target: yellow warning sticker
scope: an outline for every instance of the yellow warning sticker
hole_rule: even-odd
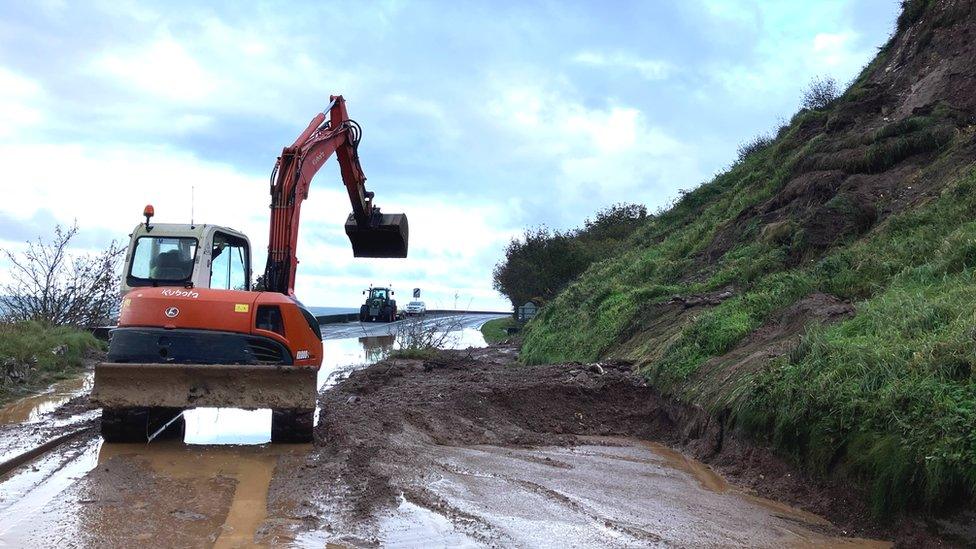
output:
[[[247,304],[235,304],[234,308],[235,312],[244,313],[250,312],[249,311],[249,305]]]

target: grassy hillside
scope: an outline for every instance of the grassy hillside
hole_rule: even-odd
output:
[[[727,414],[735,424],[771,441],[817,472],[842,471],[869,484],[879,513],[916,504],[939,506],[972,498],[976,488],[976,311],[976,180],[972,123],[976,112],[974,48],[961,31],[976,24],[968,2],[907,2],[896,34],[841,98],[820,110],[801,110],[767,146],[758,147],[716,179],[684,195],[670,210],[653,217],[636,231],[626,252],[594,265],[556,298],[526,330],[522,358],[530,362],[590,360],[611,356],[633,359],[657,386],[679,397]]]
[[[490,320],[481,326],[480,330],[487,343],[494,343],[504,341],[509,338],[507,331],[508,328],[517,326],[517,322],[511,316]]]
[[[55,382],[78,374],[83,366],[83,360],[90,352],[103,349],[103,344],[86,331],[66,326],[54,327],[35,322],[24,322],[10,323],[0,322],[0,403],[36,392]]]

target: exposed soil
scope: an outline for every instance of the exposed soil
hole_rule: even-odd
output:
[[[905,25],[879,53],[872,66],[836,104],[819,115],[803,118],[791,140],[804,145],[817,138],[821,141],[793,165],[784,185],[765,201],[747,208],[715,233],[702,258],[705,269],[735,247],[758,240],[787,247],[792,264],[815,258],[837,244],[863,234],[888,216],[930,199],[950,179],[947,173],[969,169],[974,145],[972,128],[976,115],[976,77],[973,72],[976,50],[973,46],[976,13],[973,0],[945,0],[929,3],[922,17]],[[930,117],[929,126],[923,131],[897,125],[911,117]],[[944,144],[910,149],[905,143],[932,138],[941,134]],[[955,139],[954,152],[943,156],[944,146],[953,135]],[[872,154],[871,148],[888,150],[887,155]]]
[[[515,364],[517,348],[504,345],[475,350],[447,351],[428,361],[404,360],[382,362],[357,372],[320,396],[321,413],[313,452],[277,466],[294,468],[296,475],[274,475],[268,504],[277,515],[304,508],[309,526],[329,532],[345,532],[349,524],[360,523],[411,503],[451,518],[455,528],[468,524],[467,534],[482,543],[504,544],[513,540],[497,536],[484,517],[452,505],[428,488],[448,473],[472,466],[453,449],[506,452],[524,462],[538,462],[557,468],[570,465],[561,461],[558,448],[586,448],[619,446],[621,440],[659,441],[692,454],[716,469],[742,491],[789,503],[793,507],[827,518],[831,522],[801,521],[817,535],[892,538],[911,544],[944,545],[918,522],[901,519],[895,524],[878,524],[871,519],[860,495],[843,482],[818,482],[799,474],[767,449],[749,445],[724,428],[722,421],[698,410],[664,399],[624,362],[527,366]],[[379,541],[355,536],[345,541],[355,544]],[[838,315],[847,313],[843,304],[829,303]],[[535,487],[557,498],[572,499],[548,489]],[[616,478],[612,485],[624,485],[637,479]],[[642,528],[642,534],[669,541]],[[518,448],[537,448],[537,452],[522,451]],[[813,301],[831,301],[814,295]],[[563,505],[581,505],[575,499]]]
[[[760,370],[771,360],[789,353],[796,347],[805,331],[815,324],[830,324],[852,317],[855,310],[852,305],[834,296],[818,292],[814,292],[773,315],[771,319],[755,330],[731,350],[724,354],[706,361],[696,373],[693,380],[689,383],[702,387],[702,392],[711,401],[723,401],[727,393],[735,387],[735,382],[743,374]]]

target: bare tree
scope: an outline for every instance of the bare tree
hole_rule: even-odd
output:
[[[443,349],[454,346],[460,339],[462,326],[460,317],[453,315],[444,317],[417,317],[409,318],[397,324],[394,336],[396,349],[400,351],[428,351],[436,349]]]
[[[838,98],[839,94],[838,87],[835,79],[829,76],[820,76],[812,79],[802,98],[802,107],[811,110],[819,110],[825,108]]]
[[[119,298],[119,264],[125,250],[115,240],[103,252],[96,254],[72,254],[69,250],[71,241],[78,233],[77,223],[66,229],[58,225],[51,240],[47,241],[40,237],[34,242],[28,242],[26,250],[20,253],[2,250],[11,266],[9,272],[10,282],[1,286],[4,314],[10,320],[37,320],[56,325],[97,326],[111,319]]]

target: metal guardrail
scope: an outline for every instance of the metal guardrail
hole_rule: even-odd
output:
[[[319,324],[329,324],[334,323],[349,322],[358,320],[358,313],[342,313],[344,314],[322,315],[316,315],[315,317]],[[426,314],[434,314],[438,315],[445,314],[459,314],[463,313],[470,314],[487,314],[512,315],[512,311],[483,311],[435,309],[429,309]]]
[[[358,319],[358,313],[341,313],[343,314],[321,315],[316,315],[315,317],[319,324],[325,324],[345,322],[353,321]]]

